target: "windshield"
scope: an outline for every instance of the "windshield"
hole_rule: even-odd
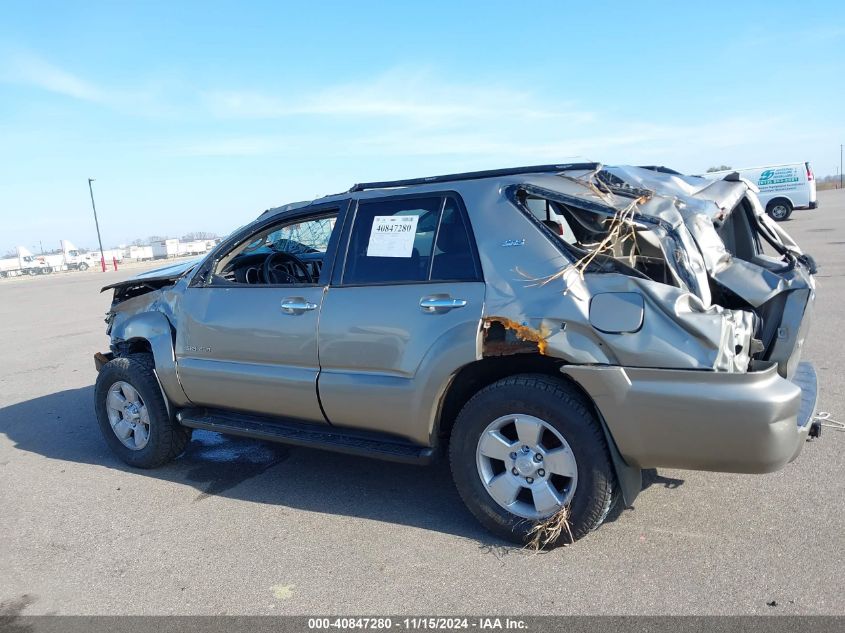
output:
[[[336,217],[330,217],[286,226],[257,237],[244,248],[243,253],[257,253],[284,252],[294,254],[325,252],[335,223]]]

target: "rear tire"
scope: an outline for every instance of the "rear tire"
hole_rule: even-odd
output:
[[[95,388],[95,408],[98,422],[106,443],[117,456],[128,465],[139,468],[152,468],[162,465],[182,453],[191,436],[191,430],[181,425],[169,415],[162,392],[154,372],[154,363],[151,354],[132,354],[126,357],[116,358],[104,365],[97,377]]]
[[[577,540],[602,524],[612,505],[616,483],[604,434],[583,396],[565,382],[541,375],[518,375],[501,380],[481,390],[464,406],[455,423],[450,442],[450,465],[457,490],[470,511],[486,528],[499,537],[518,543],[525,543],[530,537],[530,531],[538,523],[559,510],[561,506],[542,513],[537,494],[546,494],[546,487],[538,493],[536,486],[554,483],[544,471],[529,472],[532,460],[522,458],[525,439],[516,424],[508,430],[507,420],[514,417],[524,428],[529,420],[542,422],[537,449],[532,446],[523,454],[533,457],[539,467],[549,464],[554,445],[571,451],[569,468],[575,467],[571,478],[553,474],[556,499],[570,508],[569,526],[573,539]],[[501,464],[496,466],[497,459],[488,459],[481,443],[489,435],[494,424],[503,424],[500,420],[506,421],[498,437],[514,444],[502,449]],[[518,497],[510,504],[511,510],[493,497],[493,480],[503,477],[508,479],[505,485],[519,487]],[[556,544],[568,542],[569,536],[564,532]],[[546,482],[536,479],[541,472]],[[491,480],[490,464],[494,466]]]
[[[769,202],[767,206],[766,211],[773,219],[779,222],[787,219],[792,215],[793,207],[790,201],[785,199],[776,199]]]

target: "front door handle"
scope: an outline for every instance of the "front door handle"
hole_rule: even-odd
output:
[[[440,295],[438,296],[432,296],[424,297],[420,300],[419,305],[423,312],[430,313],[442,313],[454,309],[463,307],[467,305],[467,301],[462,299],[456,299],[446,295]]]
[[[281,302],[281,309],[283,313],[296,315],[318,308],[317,304],[308,301],[301,297],[286,297]]]

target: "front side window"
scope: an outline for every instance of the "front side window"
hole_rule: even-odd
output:
[[[351,233],[343,278],[343,284],[369,284],[408,283],[432,281],[468,281],[480,278],[466,223],[455,199],[450,196],[433,196],[429,197],[363,201],[359,203]]]
[[[220,258],[215,267],[213,280],[217,283],[244,285],[281,285],[314,284],[319,280],[330,239],[336,225],[337,213],[330,213],[319,217],[283,222],[266,227],[234,248],[227,254]]]

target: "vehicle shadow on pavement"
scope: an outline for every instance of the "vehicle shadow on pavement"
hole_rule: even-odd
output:
[[[217,496],[338,515],[346,515],[411,526],[457,535],[487,544],[505,544],[485,531],[465,508],[453,486],[447,463],[440,463],[427,467],[399,464],[200,431],[196,431],[184,453],[171,463],[154,470],[135,469],[125,465],[112,454],[103,440],[93,412],[93,386],[59,392],[0,408],[0,433],[8,438],[16,449],[42,455],[50,459],[96,465],[190,486],[196,489],[195,503]]]
[[[154,470],[129,468],[113,455],[103,440],[93,412],[93,386],[50,394],[0,409],[0,431],[20,450],[39,454],[50,459],[97,465],[193,487],[197,490],[194,504],[216,496],[332,514],[353,516],[453,534],[478,541],[481,547],[508,545],[485,531],[466,509],[454,488],[447,463],[443,459],[429,467],[406,465],[201,431],[195,431],[184,453],[171,463]],[[675,488],[684,482],[661,477],[654,471],[643,471],[643,488],[657,484]],[[608,520],[615,520],[624,510],[618,503]]]

